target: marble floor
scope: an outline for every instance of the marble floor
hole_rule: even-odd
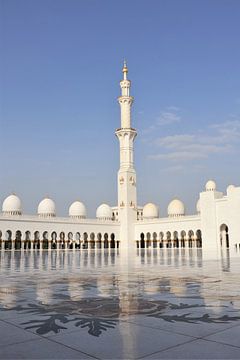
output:
[[[200,249],[144,249],[130,255],[122,254],[115,250],[106,250],[73,251],[55,250],[33,252],[29,250],[17,251],[7,251],[0,253],[0,359],[231,359],[240,359],[240,257],[230,258],[227,251],[217,260],[205,260]]]

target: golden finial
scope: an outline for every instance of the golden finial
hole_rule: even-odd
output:
[[[127,63],[125,59],[124,60],[123,70],[122,71],[126,73],[128,72]]]

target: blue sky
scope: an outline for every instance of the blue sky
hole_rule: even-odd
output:
[[[96,208],[102,201],[114,205],[117,198],[116,177],[119,161],[119,148],[114,132],[120,122],[117,98],[120,92],[119,84],[123,59],[128,61],[129,77],[132,81],[132,94],[135,98],[132,115],[133,125],[138,131],[135,149],[135,157],[138,180],[138,201],[140,205],[152,200],[159,205],[161,214],[165,214],[168,202],[176,195],[184,201],[189,213],[193,212],[198,195],[209,178],[215,178],[219,190],[224,191],[229,183],[240,184],[240,168],[239,164],[240,146],[240,78],[239,74],[240,54],[240,0],[133,0],[129,1],[81,0],[1,0],[1,114],[0,190],[1,200],[14,191],[22,198],[24,212],[35,213],[38,202],[47,195],[55,199],[58,215],[66,215],[68,207],[73,200],[79,199],[85,202],[89,216],[94,216]]]

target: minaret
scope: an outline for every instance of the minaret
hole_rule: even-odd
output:
[[[136,173],[134,168],[133,149],[134,140],[137,134],[136,130],[131,127],[131,107],[133,102],[133,98],[130,94],[131,81],[127,79],[128,70],[125,60],[124,65],[122,70],[123,74],[123,79],[120,83],[121,91],[121,95],[118,99],[121,111],[121,126],[115,133],[119,140],[120,146],[120,168],[118,172],[118,204],[119,220],[121,224],[120,239],[121,248],[129,248],[135,244],[134,237],[134,223],[137,219],[137,205],[136,182]]]

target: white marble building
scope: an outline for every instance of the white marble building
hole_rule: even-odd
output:
[[[69,208],[69,217],[57,217],[54,200],[46,198],[39,203],[36,216],[22,214],[21,200],[14,193],[4,200],[0,217],[0,247],[7,250],[14,249],[67,249],[118,248],[130,251],[135,248],[201,248],[207,252],[218,253],[227,248],[234,251],[240,247],[240,187],[229,185],[225,194],[216,190],[216,184],[212,179],[207,182],[204,190],[199,195],[199,199],[196,206],[196,214],[186,216],[183,202],[178,199],[173,199],[168,206],[168,217],[162,217],[156,204],[149,203],[142,207],[137,204],[137,189],[136,172],[134,168],[134,141],[138,132],[131,126],[131,107],[134,99],[130,94],[131,81],[127,79],[128,69],[124,62],[123,73],[123,79],[120,83],[121,95],[118,99],[121,111],[121,126],[115,133],[120,143],[120,167],[118,173],[118,205],[113,207],[103,204],[98,207],[96,213],[96,219],[88,219],[85,205],[79,201],[74,202]]]

